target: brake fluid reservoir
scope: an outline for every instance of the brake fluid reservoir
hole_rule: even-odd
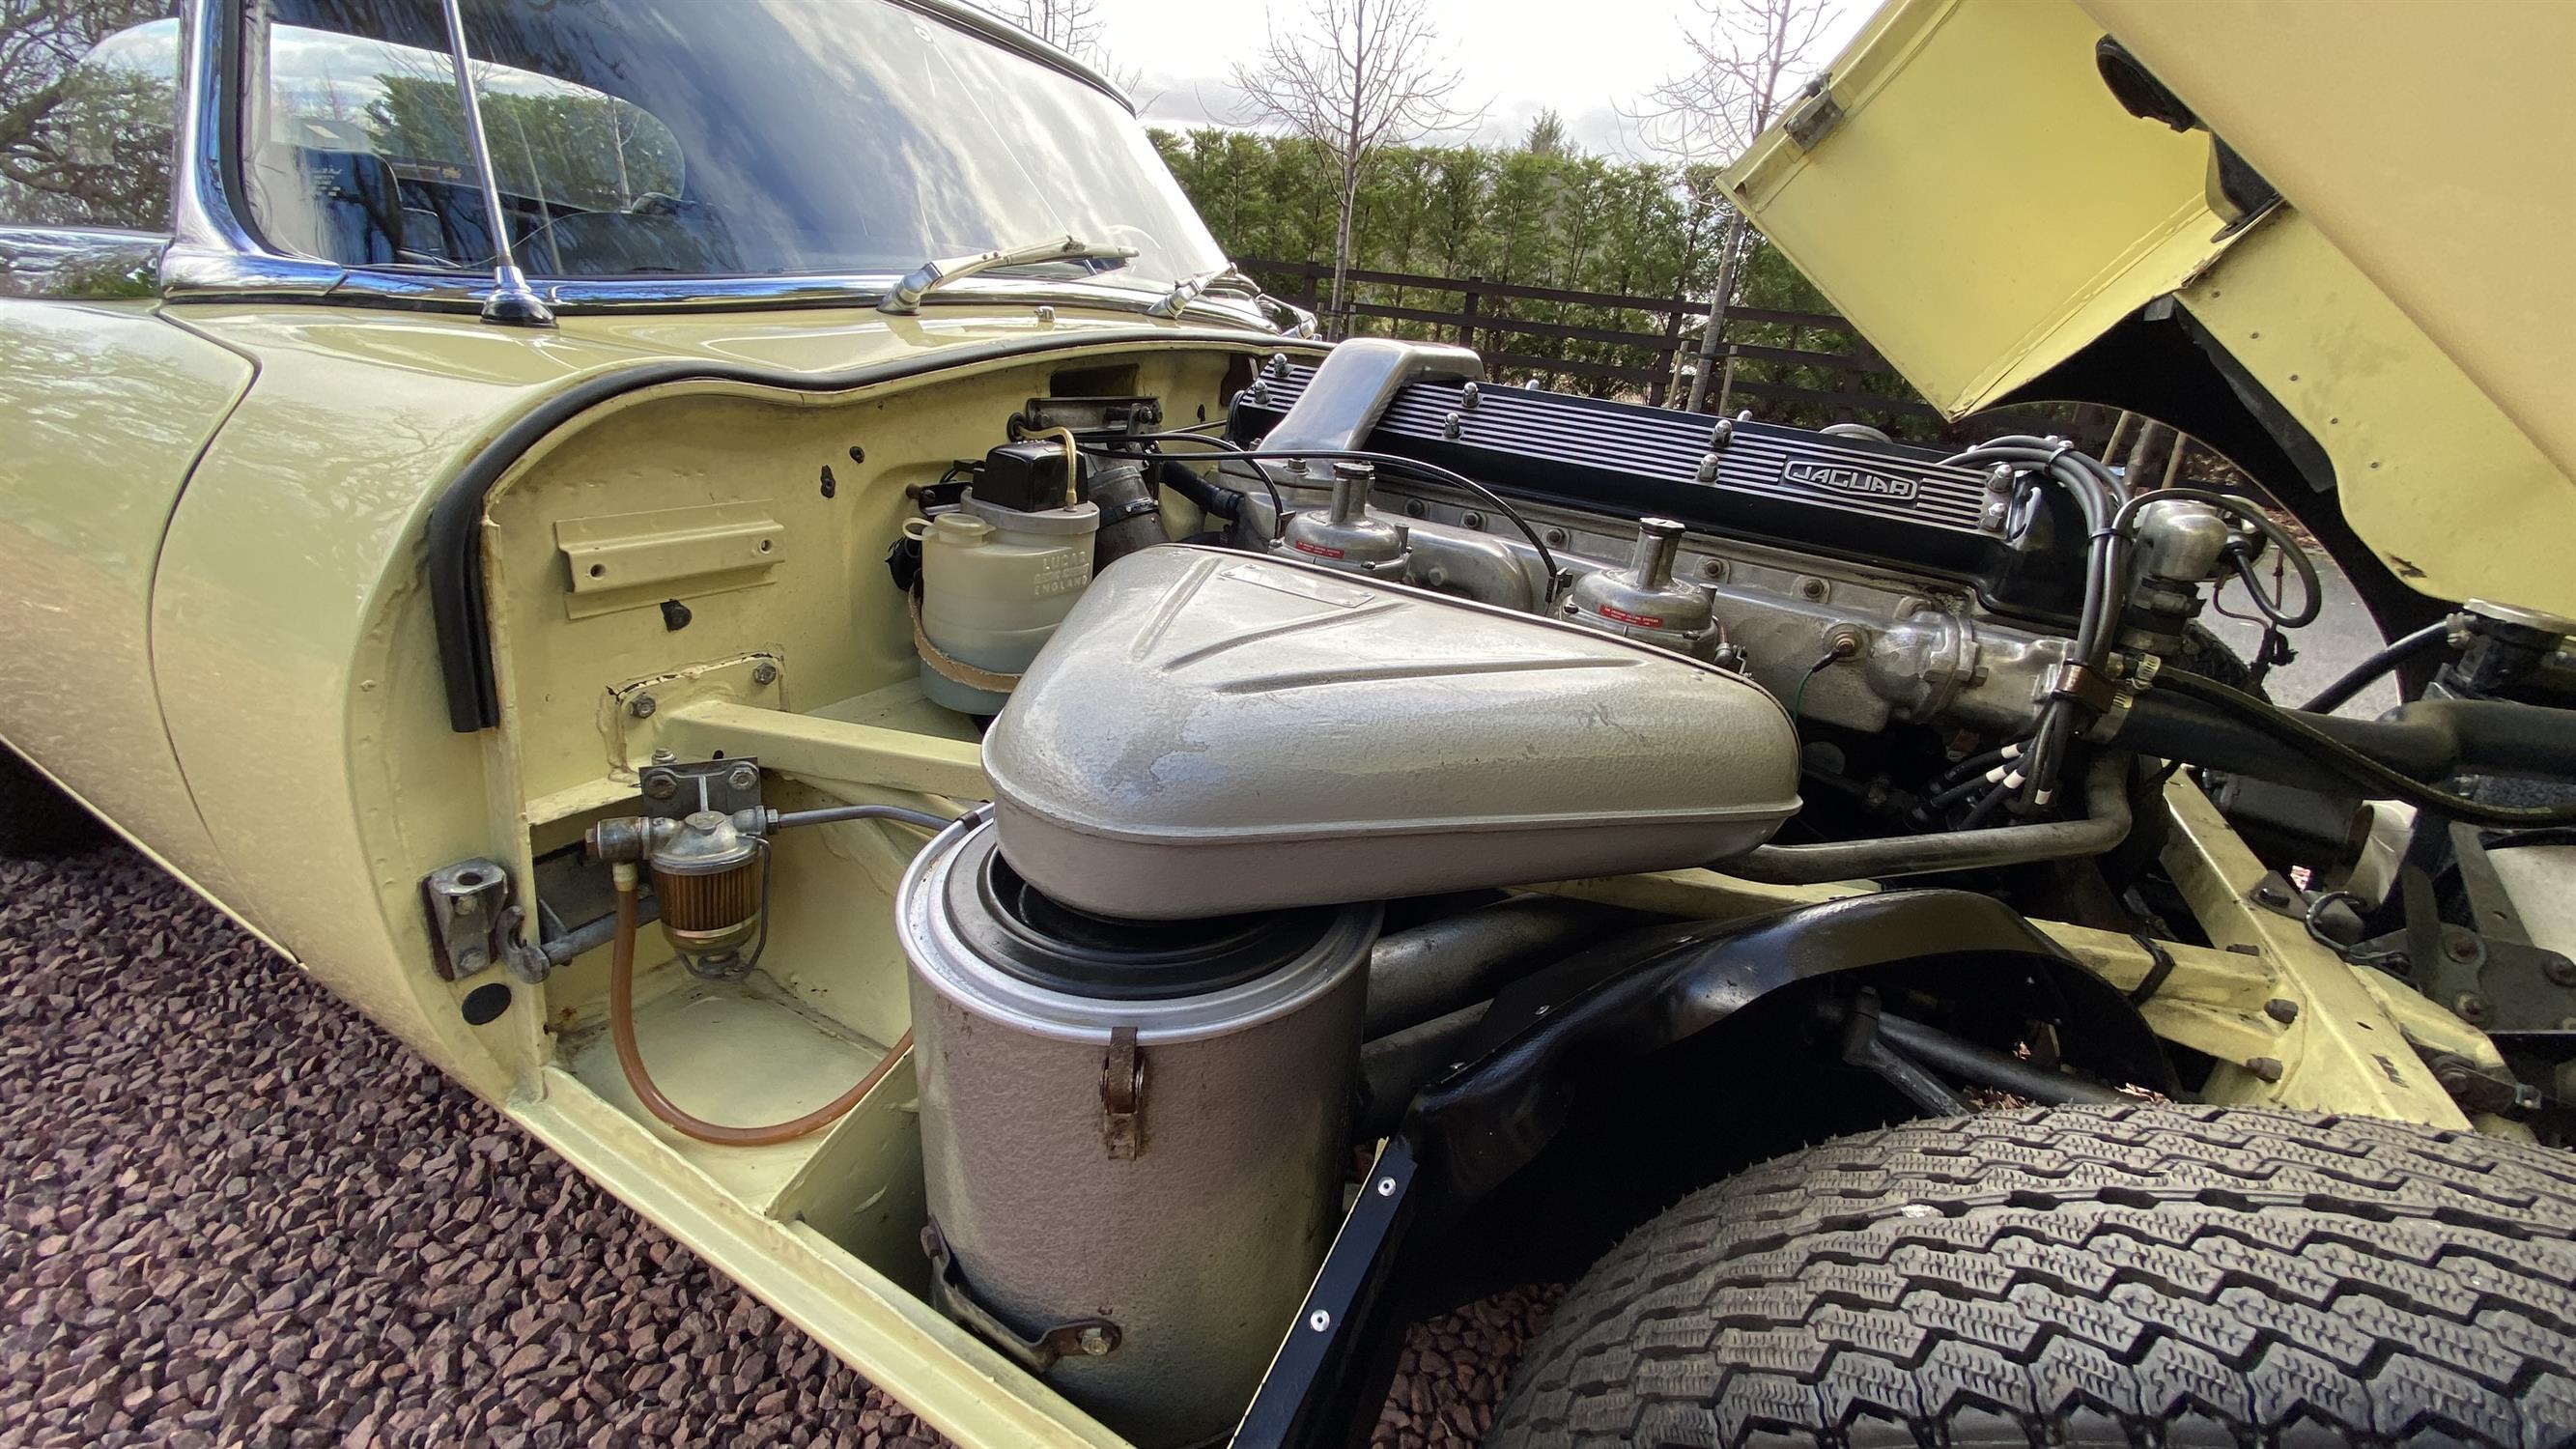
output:
[[[923,550],[921,620],[915,644],[921,647],[923,693],[935,703],[967,714],[993,715],[1002,708],[1014,677],[1024,672],[1090,581],[1099,510],[1091,503],[1040,511],[1023,511],[977,500],[970,489],[957,510],[905,523],[906,536],[920,542]]]

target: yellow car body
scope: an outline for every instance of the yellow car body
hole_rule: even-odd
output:
[[[522,884],[594,821],[629,807],[652,754],[754,756],[786,782],[773,802],[888,801],[950,813],[985,793],[971,728],[921,700],[903,602],[880,563],[918,488],[985,447],[999,418],[1050,391],[1154,392],[1176,424],[1221,417],[1233,374],[1301,342],[1213,304],[1164,318],[1077,288],[961,287],[902,317],[850,295],[676,309],[567,306],[549,328],[492,326],[463,299],[292,294],[186,225],[177,237],[76,237],[65,260],[1,297],[0,736],[172,872],[953,1437],[982,1445],[1118,1445],[1119,1437],[925,1302],[916,1126],[904,1067],[833,1128],[774,1148],[714,1148],[667,1132],[639,1113],[603,1049],[604,947],[527,982],[493,964],[449,979],[423,903],[423,877],[459,861],[490,860]],[[2235,65],[2384,64],[2400,53],[2359,43],[2291,61],[2325,7],[2249,6],[2241,25],[2123,0],[1906,0],[1872,23],[1832,74],[1842,121],[1812,146],[1768,135],[1731,176],[1745,207],[1930,398],[1955,415],[2016,395],[2157,298],[2175,297],[2324,448],[2351,522],[2415,589],[2576,614],[2576,581],[2555,556],[2572,536],[2565,268],[2548,311],[2414,283],[2413,264],[2467,222],[2353,213],[2323,137],[2255,106]],[[780,846],[773,999],[715,1001],[666,959],[647,962],[641,987],[658,1069],[707,1116],[765,1120],[868,1068],[908,1026],[902,960],[887,921],[908,838],[887,825],[819,828]],[[2218,948],[2190,948],[2148,1016],[2160,1031],[2221,1059],[2213,1096],[2467,1123],[2439,1087],[2357,1042],[2348,1020],[2494,1064],[2479,1032],[2339,962],[2241,897],[2262,869],[2187,785],[2175,787],[2184,879]],[[2124,115],[2091,73],[2090,44],[2106,28],[2135,43],[2291,194],[2289,206],[2221,244],[2201,187],[2208,143]],[[1548,886],[1558,892],[1695,915],[1745,914],[1868,887],[1766,887],[1699,871]],[[2465,105],[2422,107],[2425,131],[2518,131],[2517,145],[2567,145],[2564,86],[2495,81],[2488,89],[2556,116],[2533,130]],[[2154,958],[2123,935],[2046,922],[2051,937],[2118,986],[2135,985]],[[2545,66],[2569,11],[2493,4],[2481,13],[2536,33],[2481,66]],[[2567,236],[2563,183],[2550,213],[2491,217],[2494,241]],[[2312,1002],[2295,1027],[2262,1014],[2284,994]],[[2496,197],[2490,165],[2456,174],[2472,198]],[[2218,57],[2206,42],[2220,31],[2268,45]],[[497,984],[507,1009],[468,1008]],[[2335,207],[2302,205],[2312,177]]]

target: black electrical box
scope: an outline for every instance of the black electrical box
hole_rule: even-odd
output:
[[[973,480],[973,496],[985,503],[1026,512],[1043,511],[1063,507],[1067,497],[1067,457],[1058,441],[1025,441],[992,448]]]

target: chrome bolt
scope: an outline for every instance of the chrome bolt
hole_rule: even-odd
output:
[[[655,699],[648,694],[639,694],[632,699],[628,706],[628,712],[637,719],[648,719],[656,712],[658,705]]]
[[[1396,1187],[1395,1180],[1389,1177],[1379,1179],[1376,1185],[1376,1190],[1379,1196],[1392,1196]]]
[[[767,687],[777,680],[779,672],[777,666],[770,661],[762,661],[754,666],[751,672],[752,682],[758,687]]]
[[[1078,1334],[1078,1345],[1085,1356],[1098,1357],[1106,1356],[1114,1346],[1107,1333],[1099,1327],[1086,1327]]]
[[[1035,319],[1039,326],[1052,325],[1056,319],[1055,309],[1049,305],[1040,305],[1036,310]]]
[[[1331,1316],[1328,1312],[1320,1309],[1315,1311],[1309,1316],[1308,1325],[1312,1330],[1320,1333],[1326,1331],[1330,1326],[1332,1321]]]
[[[2296,1021],[2300,1009],[2297,1002],[2286,998],[2272,998],[2265,1003],[2264,1008],[2265,1014],[2274,1021],[2286,1025]]]
[[[758,785],[758,772],[755,766],[748,764],[734,766],[728,773],[728,783],[733,789],[744,791],[756,789]]]

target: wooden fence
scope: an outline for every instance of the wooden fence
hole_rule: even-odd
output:
[[[2165,481],[2244,483],[2217,455],[2158,426],[2107,407],[2076,403],[2026,404],[1947,423],[1838,315],[1738,306],[1724,318],[1717,367],[1703,407],[1722,416],[1747,410],[1766,420],[1812,427],[1840,421],[1865,421],[1912,442],[1967,444],[2009,431],[2065,436],[2096,456]],[[1687,395],[1687,368],[1696,366],[1707,300],[1594,292],[1353,268],[1346,303],[1348,330],[1456,342],[1482,354],[1492,379],[1678,407]],[[1329,286],[1329,264],[1249,259],[1237,263],[1276,294],[1320,313]]]
[[[1687,366],[1697,366],[1706,299],[1591,292],[1353,268],[1347,309],[1352,329],[1455,341],[1482,352],[1494,377],[1676,406],[1687,391]],[[1939,413],[1904,386],[1891,367],[1837,315],[1741,306],[1729,310],[1707,406],[1726,413],[1747,406],[1790,422],[1870,419],[1928,438],[1944,431]],[[1237,263],[1283,297],[1320,312],[1332,274],[1328,264],[1248,259]],[[1445,306],[1426,305],[1436,297],[1455,299]]]

